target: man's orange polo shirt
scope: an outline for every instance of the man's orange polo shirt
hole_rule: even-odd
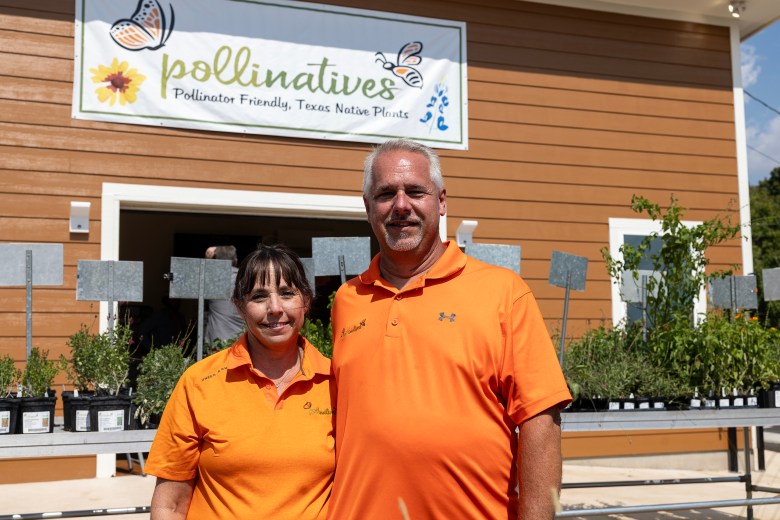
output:
[[[252,367],[245,334],[232,347],[208,357],[190,367],[180,379],[166,407],[146,465],[146,472],[170,480],[197,480],[187,519],[253,519],[258,518],[325,519],[334,466],[333,412],[330,396],[330,362],[305,340],[302,371],[279,397],[273,384]]]
[[[526,284],[515,273],[467,257],[451,242],[444,254],[427,273],[400,292],[380,276],[378,255],[366,272],[340,287],[332,310],[334,343],[333,367],[338,389],[336,441],[337,466],[329,517],[334,520],[401,519],[404,507],[410,519],[478,519],[517,518],[516,471],[516,425],[551,407],[565,405],[571,399],[547,330],[535,300]]]

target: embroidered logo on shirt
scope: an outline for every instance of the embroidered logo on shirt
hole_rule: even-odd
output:
[[[205,376],[201,378],[201,381],[205,381],[212,378],[217,376],[220,373],[225,370],[227,370],[227,367],[221,367],[215,372],[211,374]]]
[[[454,322],[455,320],[456,314],[454,313],[447,315],[446,316],[444,312],[440,312],[439,317],[439,321],[443,321],[448,318],[450,322]]]
[[[351,334],[365,327],[366,323],[366,319],[364,317],[364,319],[360,321],[360,323],[349,328],[350,329],[343,328],[341,332],[341,337],[343,338],[350,334]]]
[[[317,408],[310,409],[308,412],[309,415],[334,415],[336,412],[336,410],[327,408],[323,409],[316,407]]]
[[[310,402],[306,402],[303,407],[303,408],[308,410],[309,409],[312,407],[312,403]]]

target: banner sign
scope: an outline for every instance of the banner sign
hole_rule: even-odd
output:
[[[404,136],[439,148],[468,149],[465,23],[301,2],[278,0],[76,0],[74,93],[72,114],[74,118],[124,123],[374,143]]]

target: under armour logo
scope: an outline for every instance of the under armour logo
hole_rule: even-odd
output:
[[[449,319],[450,323],[455,321],[456,314],[454,313],[447,315],[446,316],[444,312],[440,312],[439,319],[439,321],[443,321],[445,319]]]

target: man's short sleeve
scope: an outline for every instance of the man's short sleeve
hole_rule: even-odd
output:
[[[530,291],[526,291],[513,302],[508,323],[505,324],[505,350],[502,374],[503,392],[507,400],[507,413],[517,425],[551,407],[564,407],[572,400],[560,367],[556,353],[534,296]]]

